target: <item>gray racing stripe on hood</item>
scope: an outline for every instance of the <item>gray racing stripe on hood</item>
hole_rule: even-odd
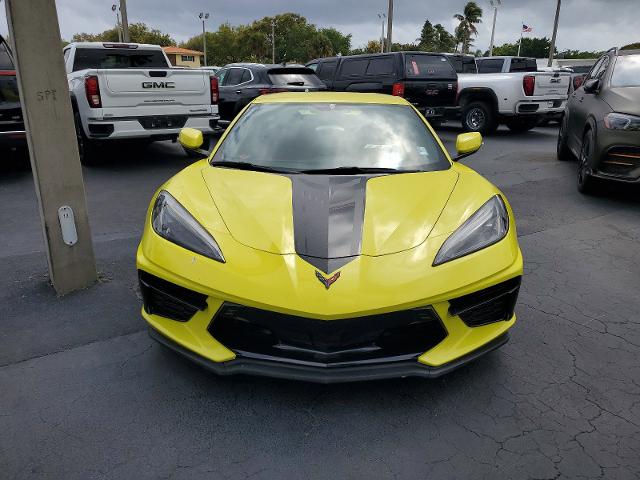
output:
[[[371,176],[362,175],[354,176],[314,175],[291,175],[293,194],[293,212],[295,247],[297,254],[318,269],[328,274],[343,266],[361,254],[362,231],[364,216],[366,189],[366,182]]]

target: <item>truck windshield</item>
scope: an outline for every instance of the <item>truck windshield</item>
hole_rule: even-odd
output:
[[[611,87],[627,87],[640,86],[640,54],[635,55],[622,55],[617,58],[611,80]]]
[[[10,57],[5,45],[1,39],[0,42],[0,70],[14,70],[13,63]]]
[[[141,68],[168,68],[168,64],[161,50],[146,50],[122,49],[76,48],[73,71],[88,69],[106,69]]]
[[[340,169],[384,169],[396,171],[428,171],[449,169],[450,165],[442,149],[424,122],[410,106],[374,104],[308,103],[269,103],[252,105],[237,121],[225,138],[212,160],[213,165],[226,162],[245,163],[264,168],[294,171],[304,171]]]

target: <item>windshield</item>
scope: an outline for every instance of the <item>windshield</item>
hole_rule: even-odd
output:
[[[640,55],[624,55],[617,58],[611,80],[611,87],[625,87],[640,86]]]
[[[245,162],[269,168],[299,171],[336,169],[342,167],[392,169],[402,171],[428,171],[448,169],[450,165],[443,151],[423,121],[410,106],[369,104],[290,103],[253,104],[235,124],[212,159],[212,163],[227,162]]]

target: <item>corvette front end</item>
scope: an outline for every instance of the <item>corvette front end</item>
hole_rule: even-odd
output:
[[[362,174],[318,175],[219,168],[205,160],[193,164],[161,187],[151,202],[136,259],[144,305],[141,311],[155,339],[219,374],[246,373],[327,383],[410,376],[437,377],[504,344],[516,318],[514,312],[522,271],[522,260],[510,205],[495,187],[467,167],[449,161],[448,155],[436,170],[396,174]],[[319,102],[364,100],[360,97],[308,93]],[[367,95],[368,102],[403,102]]]

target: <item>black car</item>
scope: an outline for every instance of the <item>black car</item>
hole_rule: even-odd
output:
[[[258,96],[265,94],[290,91],[317,91],[326,89],[323,83],[319,80],[314,71],[301,65],[282,65],[247,63],[228,64],[216,72],[219,84],[219,115],[222,120],[230,121],[249,103]]]
[[[6,150],[26,147],[26,141],[25,130],[16,76],[10,48],[1,35],[0,38],[0,150]]]
[[[614,48],[603,54],[587,75],[582,85],[570,95],[558,135],[557,150],[558,159],[565,160],[575,156],[579,158],[578,175],[578,189],[584,193],[591,193],[595,191],[600,180],[613,180],[621,182],[640,184],[640,50],[620,50]]]
[[[451,63],[444,54],[405,51],[400,52],[321,58],[308,62],[307,67],[313,69],[329,90],[390,94],[404,97],[427,117],[437,121],[443,118],[447,108],[455,106],[457,87],[457,74]]]

